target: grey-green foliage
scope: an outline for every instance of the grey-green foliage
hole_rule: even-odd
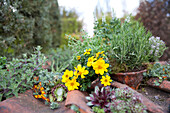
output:
[[[32,88],[34,83],[37,82],[34,80],[34,76],[39,76],[39,75],[44,69],[42,68],[42,64],[43,66],[47,60],[45,56],[40,52],[41,48],[39,45],[36,49],[35,48],[34,55],[33,53],[29,59],[26,54],[23,55],[23,59],[21,59],[13,58],[12,61],[10,61],[6,63],[6,67],[7,69],[0,68],[0,102],[2,98],[5,99],[6,99],[15,95],[16,96],[18,96],[18,93],[20,93],[24,92],[28,89]]]
[[[50,105],[51,110],[52,109],[56,109],[59,108],[59,104],[56,102],[52,102]]]
[[[40,70],[37,74],[37,75],[39,78],[39,80],[35,82],[37,83],[41,82],[42,86],[42,88],[43,86],[46,93],[51,93],[51,88],[55,86],[56,78],[57,74],[53,72],[48,72],[47,68],[46,70],[44,69]]]
[[[127,87],[122,89],[119,88],[115,89],[115,91],[113,95],[112,96],[112,101],[110,107],[111,112],[114,113],[147,113],[147,109],[145,105],[144,106],[141,100],[141,97],[139,95],[135,95],[134,92],[133,92],[129,89]]]
[[[92,109],[93,112],[96,113],[105,113],[104,109],[101,109],[101,108],[97,106],[93,106]]]
[[[70,60],[72,59],[73,51],[65,45],[63,45],[63,48],[50,49],[50,50],[48,54],[48,58],[51,62],[51,64],[50,68],[52,72],[56,72],[60,73],[62,72],[67,68],[71,68]]]
[[[35,46],[39,45],[43,47],[43,51],[47,51],[49,47],[57,47],[60,45],[61,31],[61,27],[60,16],[58,6],[58,1],[56,0],[5,0],[1,0],[0,3],[0,51],[1,51],[0,55],[4,55],[9,57],[16,56],[22,56],[22,53],[31,53],[32,51],[32,47]]]
[[[80,108],[75,105],[73,103],[70,107],[70,109],[71,109],[77,113],[80,113],[79,109]]]
[[[7,58],[5,57],[0,57],[0,68],[4,69],[7,62]]]
[[[95,22],[94,33],[96,37],[101,38],[104,40],[107,45],[108,49],[108,53],[107,54],[110,59],[110,60],[114,60],[112,61],[121,65],[126,65],[125,67],[129,70],[134,69],[132,68],[138,67],[142,65],[142,63],[150,61],[149,60],[151,47],[151,43],[149,43],[149,38],[151,37],[151,33],[145,30],[145,29],[139,22],[130,20],[130,17],[127,17],[124,22],[121,22],[121,20],[115,17],[113,18],[109,22],[103,21],[100,25],[98,21]]]
[[[92,49],[94,53],[96,53],[100,51],[100,52],[102,51],[106,52],[107,50],[107,45],[105,44],[103,39],[99,37],[93,36],[95,37],[90,37],[86,34],[82,35],[82,37],[83,43],[81,40],[77,40],[73,37],[69,36],[69,43],[68,45],[71,50],[72,50],[73,54],[73,60],[72,58],[71,62],[74,67],[77,61],[77,56],[78,56],[84,53],[86,50],[87,49],[91,48]]]

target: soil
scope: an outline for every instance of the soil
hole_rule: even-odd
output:
[[[170,113],[170,93],[163,91],[162,90],[151,87],[144,85],[145,86],[140,86],[140,89],[139,87],[138,92],[142,94],[146,97],[151,100],[156,104],[162,107],[164,111],[164,113]]]
[[[142,66],[137,68],[135,67],[134,69],[126,71],[127,72],[136,72],[147,69],[147,66],[145,65]]]

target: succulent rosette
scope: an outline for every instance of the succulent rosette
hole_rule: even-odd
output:
[[[62,84],[60,84],[56,85],[56,86],[52,88],[51,92],[53,97],[53,101],[57,100],[55,101],[59,102],[63,101],[66,96],[67,95],[65,95],[67,91],[68,91],[66,86]]]
[[[119,88],[113,89],[109,87],[103,87],[100,89],[97,85],[94,92],[85,98],[89,101],[88,102],[87,105],[90,106],[95,109],[92,109],[94,110],[98,110],[102,111],[102,110],[106,113],[147,113],[146,108],[147,107],[143,105],[141,99],[138,95],[136,95],[129,89],[127,87],[122,89]]]

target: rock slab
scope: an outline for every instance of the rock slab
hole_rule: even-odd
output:
[[[79,111],[82,113],[92,113],[92,111],[90,107],[89,106],[88,107],[86,103],[87,101],[84,94],[78,90],[72,90],[74,91],[69,91],[67,94],[66,103],[65,101],[65,106],[76,105],[78,108],[79,106]]]
[[[140,96],[141,99],[143,104],[146,106],[148,111],[152,113],[164,113],[163,108],[158,105],[154,104],[154,102],[153,102],[141,94],[137,92],[137,91],[132,89],[128,86],[126,84],[122,84],[118,82],[117,83],[116,81],[112,83],[111,86],[119,88],[123,88],[128,87],[128,89],[129,89],[133,92],[135,93],[133,94]]]
[[[23,94],[19,94],[19,96],[17,97],[13,97],[1,102],[0,103],[0,113],[75,113],[74,111],[66,107],[65,106],[65,101],[61,103],[58,104],[60,104],[60,108],[54,110],[50,109],[51,108],[47,105],[46,105],[42,102],[38,100],[33,97],[32,90],[28,90]]]

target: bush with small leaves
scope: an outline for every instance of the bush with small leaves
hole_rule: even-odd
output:
[[[21,59],[13,58],[12,61],[8,61],[5,65],[7,69],[0,68],[0,101],[6,99],[15,95],[16,96],[18,96],[18,93],[20,93],[24,92],[28,89],[32,88],[34,83],[36,83],[35,77],[39,76],[40,72],[45,71],[42,67],[42,65],[44,65],[46,61],[46,57],[40,52],[41,48],[39,45],[35,50],[34,55],[33,53],[29,59],[26,54],[23,55],[23,59]]]

